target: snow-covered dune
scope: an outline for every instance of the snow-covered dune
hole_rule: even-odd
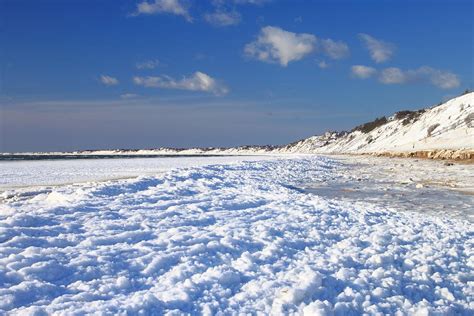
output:
[[[326,315],[369,314],[472,314],[474,310],[473,273],[473,225],[466,221],[392,210],[365,201],[346,202],[303,192],[298,186],[307,181],[321,183],[339,177],[340,163],[330,158],[307,157],[184,168],[156,176],[110,182],[77,184],[59,187],[32,195],[10,196],[0,204],[0,314],[134,314],[145,315],[177,314],[229,315],[242,313]]]
[[[400,112],[390,117],[386,121],[382,119],[372,124],[363,125],[349,133],[327,133],[321,136],[316,136],[303,140],[285,148],[285,150],[296,152],[321,153],[370,153],[393,152],[432,151],[448,149],[453,150],[474,150],[474,93],[471,92],[448,101],[442,104],[425,110]]]

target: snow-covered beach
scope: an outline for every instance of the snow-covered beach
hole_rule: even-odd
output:
[[[85,160],[79,159],[34,160],[3,161],[0,157],[0,193],[13,189],[17,191],[23,189],[30,192],[33,187],[45,189],[47,187],[70,184],[132,178],[149,175],[157,175],[176,168],[193,167],[212,164],[234,163],[249,160],[255,161],[272,159],[273,156],[222,156],[208,157],[200,156],[145,158],[138,156],[128,159],[117,157],[113,159],[89,159]]]
[[[473,203],[472,188],[473,165],[435,166],[440,172],[425,181],[432,161],[409,161],[402,167],[398,159],[364,158],[359,161],[320,156],[288,155],[284,157],[208,158],[207,163],[185,162],[174,157],[167,163],[129,159],[130,166],[120,168],[120,160],[108,167],[96,161],[82,161],[86,178],[72,178],[74,161],[59,168],[58,161],[49,161],[50,169],[27,162],[22,174],[2,166],[2,177],[24,175],[22,188],[4,185],[0,207],[0,313],[51,314],[224,314],[245,313],[282,314],[299,313],[310,314],[413,313],[472,314],[474,310],[474,232],[470,222]],[[374,186],[410,200],[410,192],[443,193],[441,200],[425,201],[426,206],[400,202],[404,198],[399,196],[388,204],[361,193],[373,190]],[[431,213],[431,207],[443,205],[448,211]],[[323,186],[341,189],[347,196],[327,190]],[[399,166],[402,170],[393,176],[388,171]],[[107,174],[116,180],[105,181],[101,175]],[[450,203],[458,198],[463,196],[459,203]]]

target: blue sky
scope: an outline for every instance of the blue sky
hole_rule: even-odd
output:
[[[181,0],[138,0],[66,1],[0,0],[0,32],[1,36],[0,65],[0,151],[38,151],[104,148],[134,148],[208,146],[231,146],[241,144],[282,144],[329,130],[344,130],[381,115],[389,115],[395,111],[432,105],[473,87],[473,2],[469,0],[439,1],[401,1],[367,0],[353,1],[217,0],[213,1]]]

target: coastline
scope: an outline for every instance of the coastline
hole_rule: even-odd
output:
[[[76,152],[49,152],[27,153],[0,153],[0,161],[21,160],[44,160],[67,159],[102,159],[125,158],[156,158],[167,157],[171,158],[184,157],[212,157],[235,156],[252,156],[295,155],[334,155],[365,156],[402,158],[413,158],[435,160],[445,160],[460,163],[474,163],[474,149],[440,149],[409,151],[398,151],[348,152],[300,151],[294,151],[283,148],[264,150],[260,148],[250,149],[228,148],[220,148],[206,149],[198,148],[182,149],[160,148],[161,149],[141,150],[95,150]]]
[[[418,151],[396,152],[391,152],[389,151],[385,152],[365,153],[361,155],[369,155],[379,157],[385,157],[408,158],[414,158],[434,160],[446,160],[454,162],[463,163],[467,163],[469,164],[474,163],[474,150],[470,149],[459,149],[455,150],[449,149],[441,149],[437,150],[426,150]]]

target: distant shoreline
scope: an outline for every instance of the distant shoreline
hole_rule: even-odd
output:
[[[295,152],[269,151],[265,152],[253,151],[230,152],[226,150],[209,153],[204,152],[200,153],[195,152],[193,153],[167,153],[147,154],[118,152],[107,154],[95,154],[91,152],[79,153],[58,153],[50,154],[46,153],[12,154],[0,154],[0,161],[33,161],[56,160],[78,160],[101,159],[123,159],[146,158],[171,158],[208,157],[252,156],[279,155],[326,155],[330,156],[334,155],[363,156],[367,156],[397,158],[412,158],[432,160],[443,160],[460,163],[474,163],[474,150],[470,149],[443,149],[441,150],[426,150],[420,151],[390,152],[386,151],[382,152],[351,153],[352,152],[314,152],[316,153]]]
[[[207,155],[199,154],[150,154],[112,154],[106,155],[84,154],[8,154],[6,155],[0,155],[0,161],[29,161],[52,160],[69,160],[92,159],[122,159],[145,158],[168,158],[191,157],[214,157],[233,156],[226,154],[211,154]]]

